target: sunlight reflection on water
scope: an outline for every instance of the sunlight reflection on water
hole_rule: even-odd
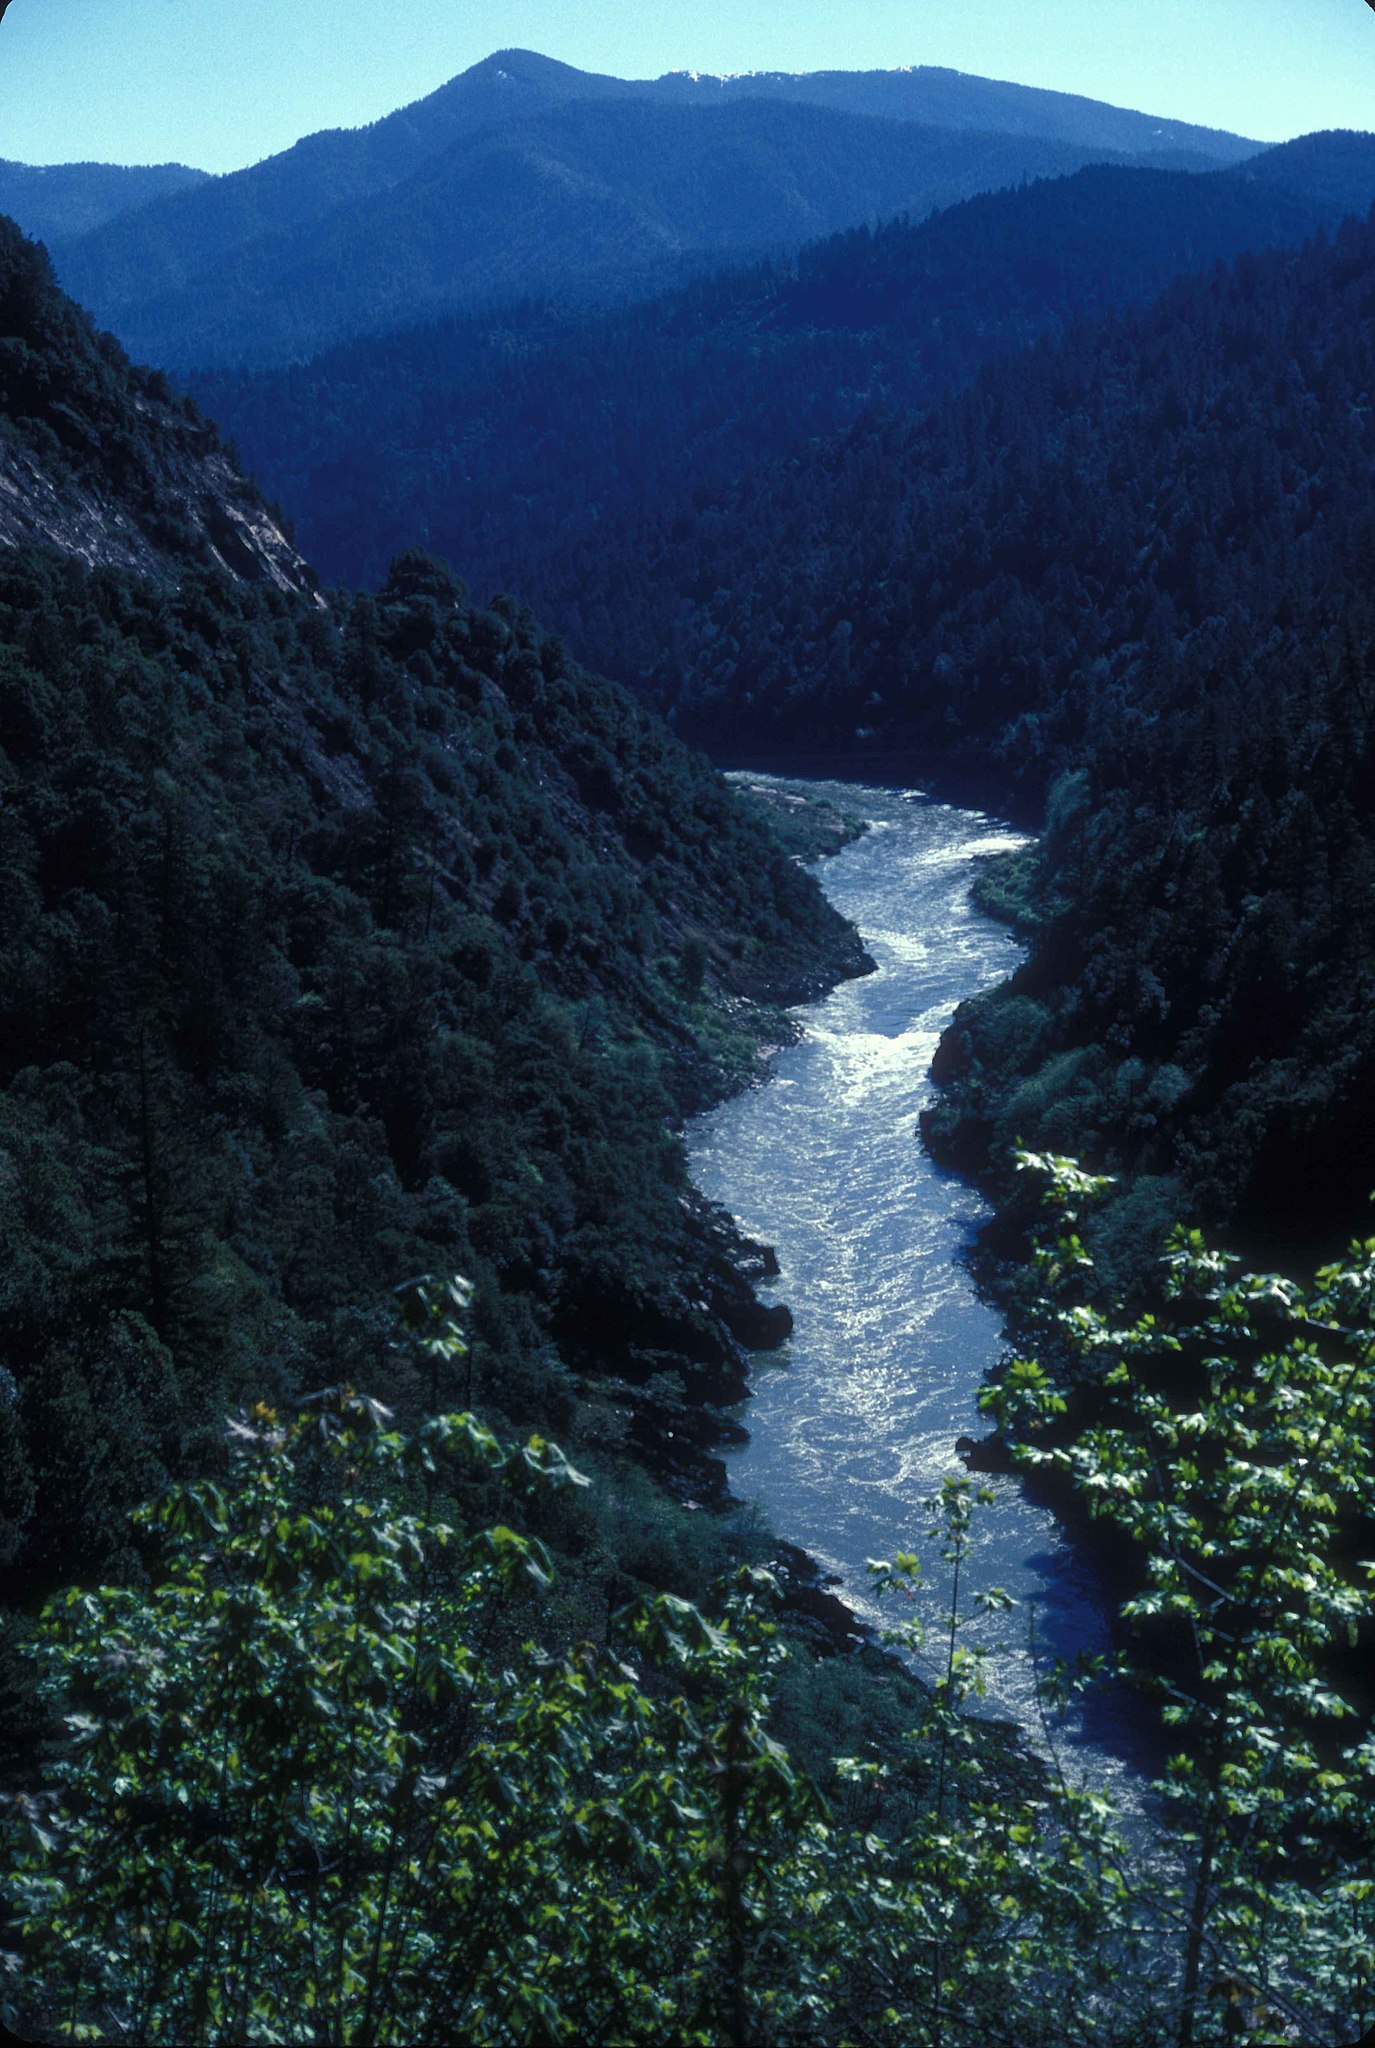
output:
[[[733,1490],[766,1506],[776,1528],[842,1578],[844,1598],[869,1621],[881,1619],[866,1582],[865,1560],[920,1546],[924,1500],[962,1466],[953,1446],[960,1435],[986,1433],[975,1400],[1001,1345],[997,1316],[976,1296],[961,1255],[987,1208],[967,1186],[933,1166],[916,1138],[917,1115],[932,1095],[928,1069],[940,1035],[959,1001],[1004,979],[1020,957],[1013,938],[972,906],[969,890],[978,858],[1025,842],[986,817],[902,792],[841,784],[811,784],[872,824],[867,836],[817,869],[829,897],[861,930],[879,971],[798,1012],[806,1035],[775,1057],[773,1083],[729,1101],[688,1128],[692,1173],[698,1185],[777,1251],[783,1273],[765,1297],[787,1300],[795,1316],[794,1338],[777,1357],[756,1359],[753,1398],[744,1413],[751,1439],[732,1459]],[[1048,1512],[1027,1502],[1017,1481],[997,1478],[995,1503],[981,1512],[967,1590],[1001,1585],[1019,1604],[977,1631],[996,1653],[988,1709],[1039,1735],[1027,1634],[1028,1603],[1035,1602],[1037,1637],[1060,1655],[1107,1648],[1103,1593],[1088,1560],[1071,1552]],[[1095,1779],[1122,1775],[1109,1750],[1136,1751],[1138,1716],[1102,1708],[1093,1717]],[[938,1604],[943,1568],[932,1554],[928,1599]]]

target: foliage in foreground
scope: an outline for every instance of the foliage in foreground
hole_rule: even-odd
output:
[[[408,1436],[375,1401],[336,1387],[287,1423],[263,1406],[233,1425],[230,1481],[184,1486],[139,1516],[153,1587],[70,1591],[48,1607],[37,1648],[45,1695],[66,1724],[51,1790],[11,1802],[7,1832],[8,2018],[51,2039],[123,2042],[842,2042],[968,2048],[976,2044],[1323,2043],[1355,2038],[1375,2014],[1375,1746],[1354,1676],[1375,1618],[1375,1568],[1358,1561],[1375,1481],[1375,1242],[1323,1271],[1310,1291],[1270,1275],[1237,1275],[1193,1233],[1175,1236],[1161,1312],[1120,1328],[1100,1309],[1076,1223],[1102,1185],[1066,1160],[1026,1157],[1046,1180],[1056,1233],[1039,1254],[1046,1332],[1077,1370],[1060,1387],[1040,1363],[1014,1363],[986,1398],[1024,1464],[1073,1482],[1089,1511],[1138,1566],[1120,1675],[1159,1694],[1173,1745],[1154,1820],[1120,1839],[1105,1799],[1050,1770],[1031,1796],[994,1786],[971,1701],[984,1683],[960,1586],[981,1489],[952,1478],[931,1508],[947,1594],[938,1627],[943,1666],[898,1755],[840,1758],[823,1797],[772,1732],[786,1657],[767,1572],[740,1570],[709,1613],[672,1594],[646,1595],[570,1644],[547,1594],[551,1559],[529,1528],[548,1495],[587,1484],[545,1439],[506,1447],[471,1413],[436,1415]],[[461,1358],[461,1289],[423,1287],[410,1318],[435,1388]],[[911,1594],[922,1573],[915,1553],[873,1568],[882,1589]]]
[[[1238,1261],[1182,1228],[1170,1237],[1160,1310],[1123,1325],[1098,1305],[1094,1269],[1076,1225],[1108,1184],[1060,1156],[1020,1154],[1023,1169],[1040,1179],[1056,1226],[1037,1254],[1046,1335],[1070,1369],[1062,1389],[1038,1361],[1015,1362],[984,1396],[1024,1468],[1067,1480],[1105,1538],[1121,1542],[1140,1590],[1122,1609],[1135,1637],[1119,1668],[1159,1698],[1172,1749],[1161,1791],[1183,1874],[1172,1928],[1179,1975],[1178,2048],[1204,2037],[1209,1986],[1233,2000],[1237,2038],[1330,2041],[1359,2035],[1375,2018],[1375,1737],[1359,1662],[1375,1630],[1375,1564],[1366,1560],[1375,1490],[1375,1239],[1354,1245],[1306,1290],[1280,1275],[1232,1272]],[[1249,2005],[1279,2031],[1247,2032],[1240,2013]]]
[[[1093,1967],[1118,1880],[1091,1814],[1067,1796],[1000,1811],[978,1797],[977,1749],[949,1684],[912,1740],[910,1829],[895,1841],[831,1812],[767,1730],[780,1656],[764,1574],[743,1573],[713,1619],[673,1596],[648,1597],[616,1617],[603,1640],[551,1649],[540,1628],[548,1554],[517,1526],[528,1495],[583,1482],[542,1439],[506,1449],[471,1414],[438,1416],[407,1437],[373,1401],[335,1389],[289,1424],[264,1408],[235,1424],[232,1483],[186,1485],[139,1519],[160,1550],[156,1590],[71,1591],[48,1609],[38,1655],[70,1733],[54,1792],[13,1806],[7,1892],[23,1955],[11,1959],[10,2016],[51,2038],[146,2042],[295,2041],[1055,2042],[1106,2038]],[[451,1474],[471,1496],[473,1466],[485,1473],[496,1520],[465,1529],[452,1516]],[[841,1773],[860,1804],[878,1767],[854,1759]],[[432,1295],[429,1347],[456,1346]]]

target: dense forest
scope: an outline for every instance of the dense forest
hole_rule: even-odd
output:
[[[563,586],[584,608],[571,621],[720,752],[782,760],[802,749],[876,773],[897,761],[949,788],[963,774],[1048,827],[1038,849],[994,864],[980,882],[984,902],[1021,922],[1032,957],[1011,985],[962,1009],[936,1062],[944,1096],[922,1125],[937,1157],[982,1178],[1001,1206],[983,1261],[1022,1338],[1068,1379],[1074,1430],[1059,1454],[1088,1487],[1116,1486],[1130,1459],[1089,1470],[1109,1344],[1117,1340],[1142,1399],[1162,1398],[1150,1429],[1205,1392],[1145,1325],[1133,1344],[1077,1322],[1045,1326],[1042,1270],[1027,1263],[1040,1205],[1018,1165],[1021,1144],[1079,1156],[1113,1177],[1081,1223],[1098,1268],[1094,1314],[1126,1293],[1171,1330],[1157,1275],[1166,1230],[1180,1217],[1225,1223],[1253,1253],[1299,1273],[1363,1220],[1375,1156],[1370,699],[1368,374],[1375,229],[1356,219],[1302,247],[1202,263],[1204,234],[1244,249],[1276,194],[1234,181],[1090,170],[1069,181],[971,203],[931,223],[838,239],[786,273],[706,287],[662,312],[674,377],[655,387],[657,308],[595,331],[624,342],[613,372],[570,378],[585,418],[625,424],[607,464],[586,458],[607,514]],[[596,358],[583,336],[548,340],[532,315],[509,410],[466,422],[473,483],[455,483],[454,503],[480,506],[489,421],[528,418],[552,466],[589,446],[541,385],[541,350],[573,369]],[[651,507],[653,464],[632,424],[694,391],[720,442],[668,432],[673,462],[702,465],[702,484],[659,510],[626,509],[625,473]],[[888,321],[897,390],[752,469],[748,461],[816,391],[844,406]],[[1330,202],[1370,189],[1365,138],[1314,138],[1293,148],[1295,167]],[[274,384],[296,458],[330,409],[327,380],[308,369]],[[417,433],[385,517],[417,477],[438,519],[462,464],[429,461]],[[442,386],[446,334],[390,344],[413,352],[412,419]],[[1162,282],[1187,220],[1199,276],[1174,284],[1148,309],[1111,312]],[[1369,1527],[1348,1497],[1331,1536],[1338,1557],[1364,1556]],[[752,447],[741,393],[754,376],[779,397]],[[1337,1662],[1368,1716],[1368,1632]],[[375,355],[360,349],[334,363],[385,407]],[[725,367],[715,421],[691,377],[705,363]],[[1112,196],[1133,231],[1091,259]],[[922,379],[964,381],[969,388],[921,412]],[[1024,1449],[1038,1458],[1059,1425],[1042,1418]],[[1131,1578],[1130,1544],[1112,1551]]]
[[[417,169],[299,226],[245,240],[211,260],[197,229],[220,195],[198,190],[132,213],[56,251],[61,277],[135,351],[171,368],[203,363],[284,363],[358,335],[385,333],[446,310],[501,307],[528,294],[554,294],[565,307],[640,298],[730,261],[787,248],[853,221],[911,210],[920,216],[983,188],[1076,169],[1103,152],[1052,140],[955,132],[764,100],[706,108],[656,106],[630,99],[555,105],[523,121],[507,121],[425,159]]]
[[[1375,144],[1329,135],[1216,171],[1100,166],[870,229],[610,315],[541,302],[371,341],[278,374],[205,376],[180,398],[59,292],[45,253],[0,223],[0,2020],[42,2040],[632,2042],[1147,2048],[1348,2040],[1375,2018],[1372,1496],[1375,1474],[1375,1239],[1311,1273],[1361,1218],[1375,1155],[1375,624],[1369,602]],[[999,1198],[984,1254],[1021,1344],[983,1394],[998,1448],[1095,1540],[1125,1599],[1112,1657],[1039,1663],[1040,1749],[984,1718],[980,1615],[1009,1603],[965,1576],[993,1490],[958,1472],[913,1512],[912,1549],[869,1566],[894,1625],[863,1638],[808,1564],[726,1489],[749,1360],[791,1326],[752,1291],[774,1260],[689,1186],[683,1120],[761,1073],[794,1004],[871,965],[805,864],[859,829],[828,806],[746,800],[688,742],[728,755],[818,754],[981,785],[1045,830],[976,885],[1029,945],[1013,982],[962,1008],[941,1046],[925,1142]],[[1004,94],[1019,149],[1097,151],[1108,109],[925,72],[752,94],[592,80],[581,97],[514,55],[540,106],[515,135],[497,62],[392,121],[135,210],[108,232],[127,253],[174,221],[220,220],[222,269],[255,290],[254,221],[316,245],[320,266],[282,313],[298,344],[348,268],[358,226],[321,233],[340,190],[379,229],[429,194],[429,254],[388,248],[382,324],[451,266],[453,176],[560,134],[717,227],[797,148],[850,211],[884,151],[946,172],[981,147],[972,114]],[[1059,1717],[1113,1676],[1158,1700],[1168,1740],[1151,1804],[1125,1829],[1069,1766]],[[199,404],[223,413],[334,586],[325,588]],[[731,207],[663,137],[733,136]],[[942,136],[868,107],[878,94],[963,113]]]
[[[1101,168],[815,246],[793,268],[742,275],[569,333],[536,308],[501,328],[437,328],[344,352],[283,376],[213,379],[200,388],[301,513],[313,549],[333,568],[368,574],[410,516],[498,580],[507,564],[572,636],[728,758],[836,758],[964,779],[1034,820],[1053,793],[1043,853],[985,890],[1036,932],[1034,960],[1010,990],[965,1010],[937,1065],[947,1097],[926,1119],[927,1142],[1008,1198],[1013,1140],[1080,1153],[1131,1182],[1098,1223],[1111,1272],[1140,1271],[1175,1213],[1225,1220],[1292,1257],[1358,1218],[1375,1130],[1370,1042],[1364,560],[1369,531],[1366,420],[1372,232],[1352,222],[1300,253],[1236,254],[1261,239],[1295,242],[1372,187],[1370,138],[1324,135],[1286,146],[1225,177]],[[1184,259],[1201,273],[1137,312]]]
[[[45,546],[21,531],[0,556],[0,767],[3,1331],[0,1413],[5,2019],[39,2038],[208,2039],[583,2038],[590,2023],[627,2038],[944,2040],[1012,2025],[1018,2039],[1139,2039],[1159,2022],[1105,1817],[975,1721],[976,1655],[925,1692],[871,1648],[845,1658],[797,1559],[725,1502],[715,1449],[745,1388],[743,1347],[781,1334],[747,1286],[768,1258],[690,1195],[676,1130],[685,1112],[754,1074],[759,1046],[790,1028],[776,1008],[866,964],[797,858],[819,835],[792,814],[788,845],[623,690],[590,676],[510,601],[477,608],[434,556],[403,552],[377,594],[323,601],[247,486],[234,486],[251,547],[231,572],[211,491],[224,460],[212,429],[124,359],[57,295],[40,253],[10,232],[0,246],[12,362],[3,453],[46,481]],[[955,1483],[932,1526],[947,1561],[967,1545],[974,1489]],[[1303,1989],[1318,2011],[1350,2007],[1337,1952]]]
[[[1108,320],[986,370],[968,392],[920,418],[872,418],[746,482],[698,532],[701,609],[694,664],[676,700],[681,726],[756,749],[780,741],[966,765],[1050,808],[1043,858],[1010,889],[1037,929],[1032,963],[1009,991],[962,1014],[938,1068],[953,1093],[927,1121],[927,1141],[1006,1192],[1012,1140],[1078,1152],[1134,1181],[1114,1225],[1119,1269],[1142,1262],[1173,1213],[1228,1219],[1291,1258],[1359,1219],[1371,1174],[1369,624],[1363,569],[1370,545],[1368,371],[1375,232],[1352,220],[1299,254],[1244,255],[1228,270],[1173,286],[1151,310]]]
[[[726,1228],[690,1201],[675,1127],[686,1110],[751,1073],[759,1041],[788,1031],[776,1008],[864,965],[858,944],[799,866],[713,772],[614,686],[592,679],[512,605],[471,609],[451,572],[425,555],[400,556],[381,594],[322,605],[310,590],[229,575],[207,532],[186,526],[175,581],[81,560],[92,504],[133,505],[183,502],[166,451],[214,436],[159,400],[57,295],[39,252],[11,233],[1,300],[15,353],[42,335],[45,385],[5,423],[3,448],[42,444],[42,400],[61,384],[71,430],[98,422],[108,488],[80,497],[76,554],[28,545],[0,553],[3,947],[4,1475],[0,1559],[6,1598],[22,1607],[67,1575],[124,1557],[126,1511],[174,1472],[212,1460],[225,1405],[295,1394],[327,1370],[394,1392],[392,1288],[433,1265],[477,1282],[467,1391],[494,1414],[633,1449],[685,1491],[720,1492],[711,1405],[744,1392],[739,1335],[767,1343],[778,1334],[736,1271]],[[24,1716],[9,1715],[7,1740],[24,1743]]]
[[[740,754],[814,753],[970,773],[1032,815],[1053,790],[1043,865],[1010,892],[1039,933],[1034,961],[1011,992],[964,1013],[939,1065],[952,1093],[926,1123],[929,1142],[1006,1191],[1012,1140],[1077,1151],[1136,1180],[1115,1224],[1121,1261],[1140,1263],[1176,1210],[1228,1220],[1293,1249],[1356,1220],[1372,1155],[1366,613],[1360,568],[1369,544],[1367,416],[1372,229],[1353,220],[1301,252],[1257,254],[1172,287],[1150,309],[1099,319],[985,366],[968,389],[922,414],[885,406],[667,512],[646,511],[665,463],[726,464],[748,393],[767,377],[783,402],[755,431],[764,443],[827,349],[869,348],[877,303],[893,320],[892,357],[930,299],[909,285],[912,254],[929,248],[968,264],[966,334],[989,299],[1015,321],[1035,289],[1047,325],[1073,308],[1070,261],[1046,288],[1040,249],[1083,250],[1122,188],[1140,193],[1141,239],[1159,222],[1158,267],[1178,241],[1166,198],[1192,209],[1198,189],[1222,193],[1222,232],[1245,237],[1272,194],[1224,181],[1092,170],[1060,184],[974,203],[932,223],[824,246],[792,276],[718,284],[615,328],[626,348],[603,359],[578,336],[551,346],[570,393],[562,427],[537,345],[504,365],[511,412],[449,414],[481,479],[484,432],[524,410],[528,456],[497,532],[524,518],[538,559],[537,449],[555,475],[598,438],[585,428],[615,376],[633,394],[600,480],[628,472],[629,516],[589,519],[587,551],[551,529],[546,560],[571,565],[581,638],[605,642],[687,731]],[[272,407],[304,498],[380,505],[378,525],[398,519],[412,483],[438,507],[461,461],[421,431],[428,395],[441,389],[448,337],[439,332],[333,361],[356,414],[386,418],[386,384],[416,463],[363,469],[379,488],[349,487],[346,461],[305,478],[312,432],[334,409],[325,372],[236,389],[264,439]],[[1369,178],[1366,140],[1318,138],[1293,150],[1317,186]],[[1130,295],[1152,268],[1124,236],[1099,263],[1104,297]],[[807,297],[833,306],[834,328],[754,352]],[[639,421],[704,417],[711,388],[725,393],[716,434],[639,435]],[[1027,271],[980,260],[1038,213],[1044,239],[1026,236]],[[739,378],[698,385],[701,415],[679,410],[694,367],[735,362]],[[675,334],[675,379],[654,380],[656,319]],[[482,510],[482,482],[456,503]]]
[[[1280,147],[1223,176],[1105,167],[969,200],[920,223],[902,219],[809,245],[792,264],[704,280],[688,291],[587,322],[546,304],[509,311],[500,320],[444,323],[339,350],[279,373],[197,375],[190,385],[267,487],[291,508],[301,545],[324,577],[353,584],[378,582],[393,551],[417,538],[460,561],[478,590],[512,589],[598,667],[671,702],[714,622],[707,607],[715,592],[748,588],[755,554],[735,555],[731,528],[714,544],[724,509],[756,471],[868,416],[900,416],[967,382],[987,361],[1125,304],[1148,302],[1176,276],[1262,245],[1294,244],[1375,198],[1375,145],[1368,136],[1323,135]],[[754,551],[775,545],[766,528],[748,541]]]
[[[1147,709],[1156,680],[1141,652],[1153,623],[1199,662],[1232,624],[1257,648],[1273,631],[1301,637],[1350,592],[1368,510],[1363,418],[1373,231],[1354,219],[1304,251],[1241,256],[1229,269],[1172,286],[1150,310],[1110,318],[986,368],[968,391],[920,416],[875,415],[742,481],[696,537],[702,603],[695,657],[674,698],[680,723],[762,740],[785,714],[789,733],[833,742],[865,729],[876,748],[988,749],[1013,775],[1067,760],[1083,733],[1091,697],[1116,683]]]
[[[1143,1177],[1119,1223],[1121,1247],[1148,1245],[1179,1204],[1291,1244],[1357,1220],[1370,1173],[1368,621],[1361,566],[1369,550],[1369,456],[1363,441],[1375,238],[1357,222],[1300,255],[1244,258],[1226,274],[1173,288],[1155,308],[1021,357],[921,423],[860,426],[823,461],[778,469],[769,500],[756,493],[738,533],[786,533],[787,582],[757,553],[749,603],[722,601],[715,621],[728,657],[705,655],[682,711],[721,734],[732,707],[757,744],[778,720],[832,742],[862,721],[875,744],[924,745],[930,756],[998,763],[1006,788],[1051,789],[1050,827],[1031,914],[1041,921],[1032,963],[1011,992],[963,1016],[941,1062],[959,1103],[928,1120],[928,1137],[971,1165],[1022,1137]]]

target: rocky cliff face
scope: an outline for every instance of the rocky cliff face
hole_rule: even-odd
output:
[[[8,220],[0,219],[0,547],[36,543],[58,548],[86,565],[176,576],[188,563],[221,568],[237,579],[291,592],[314,591],[316,579],[258,492],[234,467],[215,430],[191,403],[175,400],[163,377],[132,367],[122,350],[58,290],[44,251]]]
[[[166,545],[165,529],[86,480],[62,459],[45,459],[0,425],[0,547],[34,543],[56,547],[90,567],[113,567],[148,574],[175,573],[176,562]],[[315,578],[253,488],[236,472],[223,452],[172,448],[162,472],[166,507],[179,526],[198,540],[205,559],[238,578],[296,592],[314,588]]]

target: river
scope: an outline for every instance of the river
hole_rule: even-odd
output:
[[[773,1058],[771,1080],[694,1121],[687,1134],[694,1181],[779,1253],[780,1279],[760,1292],[793,1308],[795,1333],[781,1353],[755,1358],[753,1398],[742,1413],[751,1440],[731,1457],[732,1490],[763,1505],[776,1529],[838,1577],[842,1598],[867,1621],[884,1620],[870,1589],[865,1560],[923,1548],[924,1504],[949,1473],[963,1472],[955,1440],[986,1433],[976,1396],[1001,1347],[997,1314],[976,1295],[963,1255],[987,1207],[971,1189],[930,1162],[916,1135],[934,1049],[958,1002],[1004,979],[1020,958],[1013,936],[974,907],[969,890],[979,858],[1022,841],[998,821],[909,792],[844,784],[807,784],[870,825],[865,836],[816,869],[828,897],[860,929],[878,971],[796,1012],[804,1035]],[[1044,1738],[1036,1705],[1029,1620],[1044,1655],[1107,1650],[1106,1595],[1088,1559],[1070,1549],[1049,1512],[1027,1500],[1017,1479],[994,1478],[995,1502],[979,1511],[964,1593],[1000,1586],[1018,1603],[1008,1613],[982,1618],[963,1640],[991,1650],[986,1711],[1017,1722],[1038,1746]],[[1095,1780],[1119,1776],[1116,1758],[1137,1752],[1139,1728],[1104,1704],[1076,1734],[1092,1740]],[[924,1603],[934,1634],[948,1586],[948,1571],[928,1549]]]

